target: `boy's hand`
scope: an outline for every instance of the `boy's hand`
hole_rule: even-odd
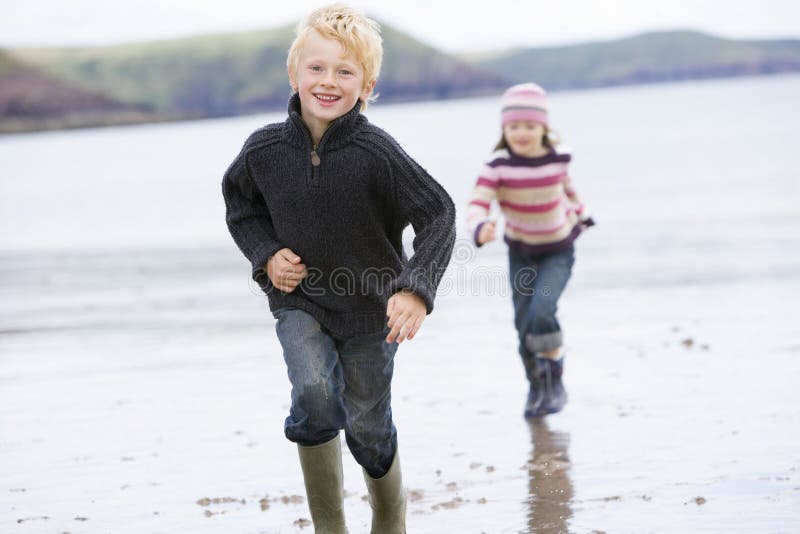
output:
[[[406,338],[410,340],[416,335],[427,315],[427,309],[423,300],[418,296],[409,290],[405,289],[396,293],[388,299],[387,314],[388,320],[386,325],[392,329],[385,340],[390,344],[396,340],[398,344],[403,342]]]
[[[495,233],[496,221],[488,221],[483,224],[480,230],[477,237],[477,241],[480,246],[495,239]]]
[[[267,262],[265,269],[269,278],[274,286],[281,291],[288,293],[292,292],[308,274],[307,270],[305,265],[301,263],[301,258],[288,248],[283,248],[274,254]]]

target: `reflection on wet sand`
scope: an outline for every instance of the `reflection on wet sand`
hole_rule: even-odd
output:
[[[568,521],[572,515],[571,504],[573,493],[572,483],[569,474],[570,463],[568,455],[569,433],[550,430],[545,419],[538,419],[529,422],[532,446],[531,455],[527,465],[529,477],[528,514],[528,533],[558,534],[568,532]]]

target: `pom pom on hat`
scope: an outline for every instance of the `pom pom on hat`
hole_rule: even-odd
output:
[[[531,83],[525,83],[523,84],[515,85],[506,90],[501,99],[501,121],[503,126],[514,121],[532,121],[546,125],[548,124],[547,115],[547,95],[545,90],[537,84]]]

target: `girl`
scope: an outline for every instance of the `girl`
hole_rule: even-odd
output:
[[[562,333],[556,314],[558,300],[570,277],[574,259],[574,241],[583,230],[595,224],[574,190],[568,172],[570,154],[558,151],[548,126],[547,95],[541,87],[531,82],[510,87],[501,98],[502,136],[490,160],[483,166],[467,210],[468,227],[478,247],[495,239],[495,221],[489,218],[491,203],[496,200],[506,219],[504,240],[508,246],[512,297],[519,340],[519,350],[530,386],[524,414],[527,419],[559,412],[568,400],[562,381],[563,366]]]

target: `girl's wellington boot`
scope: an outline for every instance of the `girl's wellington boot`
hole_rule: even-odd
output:
[[[539,377],[537,365],[537,358],[533,356],[523,356],[522,359],[529,385],[529,389],[524,411],[524,418],[529,419],[541,415],[542,408],[542,404],[544,400],[544,395],[543,386]]]
[[[536,416],[540,416],[560,412],[567,403],[568,397],[562,381],[564,362],[564,356],[557,359],[544,358],[537,356],[536,360],[538,371],[538,379],[541,384],[543,395],[543,399]]]

